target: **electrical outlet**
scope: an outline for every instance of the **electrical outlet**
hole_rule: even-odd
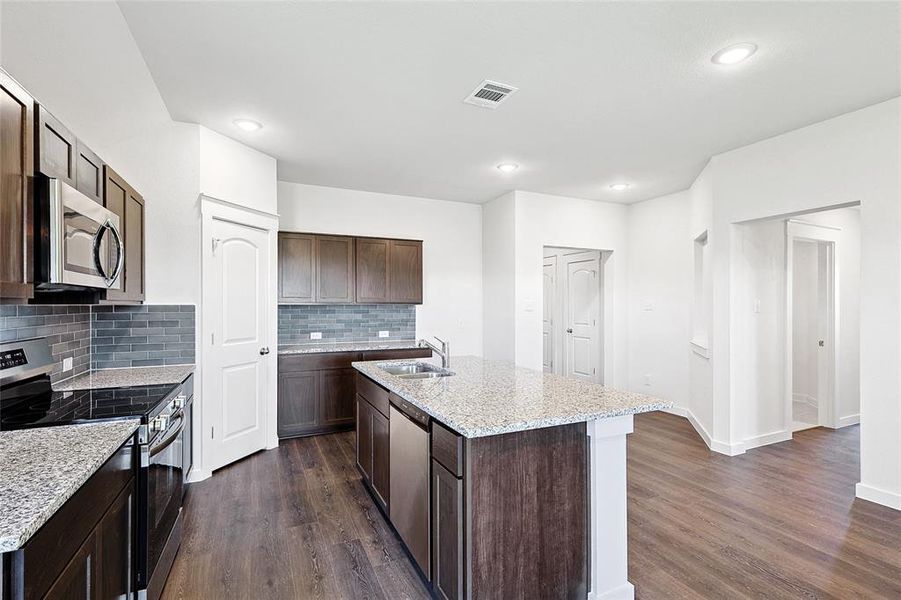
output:
[[[73,369],[73,358],[69,357],[70,358],[64,358],[63,361],[63,366],[62,370],[65,372],[65,371],[69,371]]]
[[[645,374],[644,379],[644,385],[647,386],[651,386],[651,375],[649,374]]]
[[[389,331],[379,331],[378,333],[378,337],[381,338],[388,338],[389,336]]]
[[[322,339],[322,333],[320,332],[311,332],[310,335],[310,339],[314,340],[318,340]]]

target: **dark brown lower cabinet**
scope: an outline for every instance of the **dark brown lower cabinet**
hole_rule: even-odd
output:
[[[357,462],[364,480],[372,492],[375,499],[386,513],[388,509],[390,476],[389,419],[364,398],[358,395],[356,399],[357,410],[356,437],[356,444]]]
[[[334,352],[302,354],[280,354],[278,358],[278,410],[277,429],[279,438],[286,438],[334,432],[351,429],[355,423],[356,370],[351,367],[352,362],[360,360],[389,360],[407,358],[423,358],[431,356],[431,349],[412,348],[358,352]]]
[[[134,599],[135,519],[135,450],[130,441],[117,451],[42,527],[21,549],[3,554],[1,596],[15,600],[79,600]]]
[[[432,563],[431,570],[432,584],[435,594],[441,599],[456,600],[464,598],[464,548],[464,512],[463,481],[445,468],[437,460],[432,460],[432,478],[431,489],[432,499],[431,520]]]

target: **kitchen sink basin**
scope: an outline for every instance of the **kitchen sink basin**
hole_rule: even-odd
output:
[[[418,363],[380,365],[380,368],[386,372],[397,377],[407,379],[423,379],[441,377],[452,375],[454,373],[427,363]]]

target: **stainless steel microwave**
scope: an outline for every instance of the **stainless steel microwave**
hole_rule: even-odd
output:
[[[119,216],[61,180],[54,178],[44,178],[39,183],[40,187],[36,209],[39,235],[37,247],[37,279],[39,288],[99,288],[104,289],[116,286],[124,263],[124,248],[119,230],[120,226]]]

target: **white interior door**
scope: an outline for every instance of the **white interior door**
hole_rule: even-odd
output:
[[[565,310],[564,357],[564,375],[595,382],[597,378],[600,356],[600,330],[599,326],[600,312],[600,252],[592,251],[565,256],[566,279],[564,306]]]
[[[268,383],[268,316],[270,265],[270,235],[267,231],[214,217],[210,227],[212,252],[204,266],[210,273],[205,287],[204,310],[208,311],[209,337],[204,342],[208,350],[204,352],[204,369],[209,369],[209,386],[205,392],[205,421],[210,427],[209,469],[216,469],[266,447],[267,437],[266,411]]]
[[[556,256],[545,258],[543,268],[543,372],[553,373],[555,366],[554,362],[555,350],[555,321],[554,317],[557,304],[556,300],[557,286],[556,280],[557,260]]]

